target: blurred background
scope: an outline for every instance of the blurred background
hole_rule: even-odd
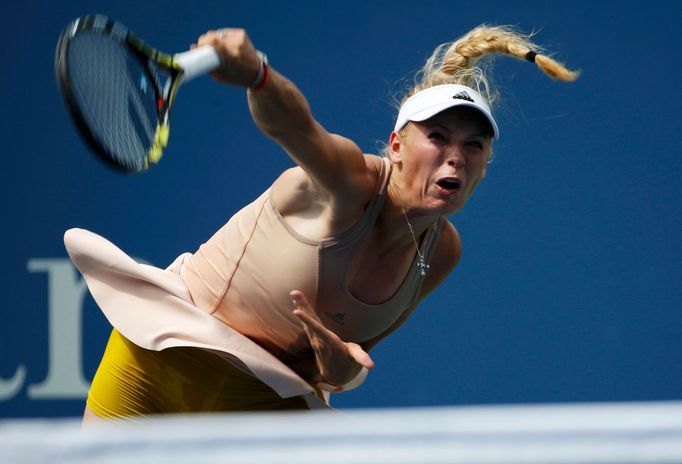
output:
[[[405,325],[372,352],[377,366],[360,389],[333,397],[333,406],[344,408],[449,405],[666,400],[682,398],[682,197],[681,93],[678,81],[682,68],[676,39],[681,17],[671,2],[421,1],[200,1],[191,2],[75,0],[67,2],[16,0],[2,3],[0,98],[1,176],[4,310],[0,330],[0,417],[73,416],[81,414],[87,390],[111,329],[68,260],[61,238],[67,227],[85,227],[108,238],[132,255],[163,268],[182,252],[195,250],[239,208],[257,197],[291,162],[276,145],[261,135],[250,120],[243,90],[218,85],[206,76],[181,89],[174,111],[170,144],[162,163],[144,175],[124,176],[109,170],[90,155],[63,107],[54,78],[54,50],[59,33],[74,17],[100,12],[121,21],[149,43],[169,53],[184,50],[205,30],[230,26],[246,27],[256,46],[268,54],[271,64],[301,87],[319,121],[331,131],[353,138],[367,153],[375,153],[394,125],[394,104],[408,80],[438,44],[455,39],[480,23],[509,24],[537,33],[535,40],[583,75],[575,84],[551,82],[530,63],[497,58],[493,78],[503,97],[495,111],[502,132],[487,177],[463,211],[451,217],[461,234],[465,250],[460,264],[439,290],[431,294]]]

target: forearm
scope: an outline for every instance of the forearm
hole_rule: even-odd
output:
[[[287,141],[287,135],[293,132],[298,134],[289,138],[289,142],[302,135],[312,134],[317,126],[312,116],[306,99],[292,82],[264,63],[264,56],[256,50],[245,30],[232,28],[218,31],[209,31],[198,39],[198,46],[208,45],[213,46],[221,57],[222,66],[211,74],[216,80],[232,85],[248,88],[248,102],[254,121],[263,132],[283,144]],[[257,89],[249,88],[255,85]]]
[[[293,136],[300,137],[311,131],[315,123],[307,100],[297,87],[291,81],[274,70],[270,67],[267,79],[264,86],[258,90],[248,89],[248,103],[253,119],[259,129],[272,138],[280,142],[286,142],[287,137]]]
[[[228,84],[247,88],[249,109],[256,124],[262,132],[276,141],[316,184],[336,198],[343,198],[346,204],[351,203],[354,209],[353,198],[364,204],[365,197],[373,187],[362,151],[355,143],[343,137],[331,134],[315,120],[305,97],[291,81],[266,65],[263,54],[258,52],[243,29],[222,29],[218,31],[209,31],[198,39],[198,46],[209,45],[214,47],[221,57],[221,67],[211,74],[217,80]]]
[[[275,140],[315,183],[329,192],[342,192],[345,202],[350,203],[356,194],[363,195],[367,192],[361,188],[366,180],[367,168],[362,152],[356,144],[346,138],[328,133],[315,119],[306,98],[293,82],[275,71],[270,69],[264,86],[256,90],[248,88],[248,103],[254,122],[264,134]]]

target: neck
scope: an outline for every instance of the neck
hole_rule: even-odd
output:
[[[392,176],[387,187],[387,199],[380,217],[382,233],[382,239],[390,246],[406,246],[408,243],[414,245],[414,241],[419,239],[422,234],[438,220],[437,216],[430,215],[426,214],[413,204],[405,200],[401,194],[401,189]]]

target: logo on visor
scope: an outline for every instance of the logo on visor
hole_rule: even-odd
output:
[[[452,97],[454,99],[459,99],[466,100],[471,102],[475,102],[474,101],[469,94],[465,91],[461,91]]]

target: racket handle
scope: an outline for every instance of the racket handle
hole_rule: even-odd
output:
[[[183,83],[207,73],[219,67],[221,62],[218,54],[212,46],[202,46],[186,52],[179,53],[174,56],[174,61],[180,65],[184,69]]]

